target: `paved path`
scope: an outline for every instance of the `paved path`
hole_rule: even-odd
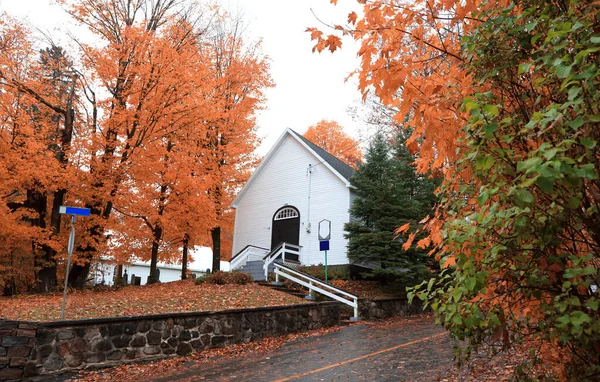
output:
[[[444,329],[433,325],[431,318],[416,318],[389,322],[381,325],[360,324],[344,328],[343,330],[318,337],[310,337],[291,342],[270,354],[252,355],[242,358],[198,363],[190,362],[170,375],[156,376],[154,382],[206,380],[211,381],[387,381],[437,381],[452,364],[454,342],[450,340]]]

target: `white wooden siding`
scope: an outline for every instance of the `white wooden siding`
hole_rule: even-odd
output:
[[[324,255],[319,249],[317,228],[319,220],[326,219],[332,221],[332,234],[328,256],[328,264],[348,264],[346,253],[347,240],[343,236],[343,226],[349,219],[348,207],[350,202],[349,190],[343,181],[322,164],[314,167],[311,177],[310,221],[308,215],[308,202],[309,180],[307,173],[308,166],[319,163],[320,159],[313,155],[293,137],[288,134],[269,161],[265,163],[254,181],[246,190],[242,198],[238,201],[235,222],[233,255],[248,245],[270,248],[271,238],[271,227],[273,216],[277,210],[286,204],[296,207],[300,213],[300,244],[302,248],[301,263],[306,264],[315,264],[324,263]],[[306,230],[310,222],[311,233]]]

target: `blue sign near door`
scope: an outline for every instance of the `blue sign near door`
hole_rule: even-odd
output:
[[[330,247],[329,243],[330,244],[329,240],[324,240],[319,242],[320,251],[327,251],[331,248]]]

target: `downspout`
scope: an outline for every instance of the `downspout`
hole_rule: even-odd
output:
[[[312,174],[313,168],[312,164],[309,164],[307,170],[307,175],[309,179],[308,188],[308,198],[307,219],[307,223],[306,232],[309,233],[311,232],[310,210],[311,208],[311,194],[312,178]]]

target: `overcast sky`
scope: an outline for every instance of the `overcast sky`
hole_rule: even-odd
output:
[[[302,133],[311,125],[322,119],[334,120],[340,123],[350,135],[358,139],[360,126],[347,112],[348,107],[358,104],[360,97],[355,80],[344,81],[348,74],[357,67],[356,46],[347,40],[343,50],[334,54],[329,52],[311,53],[313,44],[310,40],[310,34],[305,32],[307,27],[321,25],[315,16],[327,23],[343,23],[349,10],[341,4],[336,7],[330,4],[329,0],[307,0],[295,1],[273,0],[222,0],[221,4],[234,13],[241,12],[247,24],[248,37],[254,40],[261,38],[263,42],[263,52],[271,58],[271,74],[276,86],[266,92],[267,98],[266,110],[261,111],[258,117],[259,134],[264,140],[257,153],[264,155],[287,126]],[[65,43],[64,32],[74,28],[65,22],[67,18],[63,10],[51,0],[0,0],[0,10],[27,21],[34,27],[48,33],[57,41]],[[356,1],[339,1],[355,7]]]

